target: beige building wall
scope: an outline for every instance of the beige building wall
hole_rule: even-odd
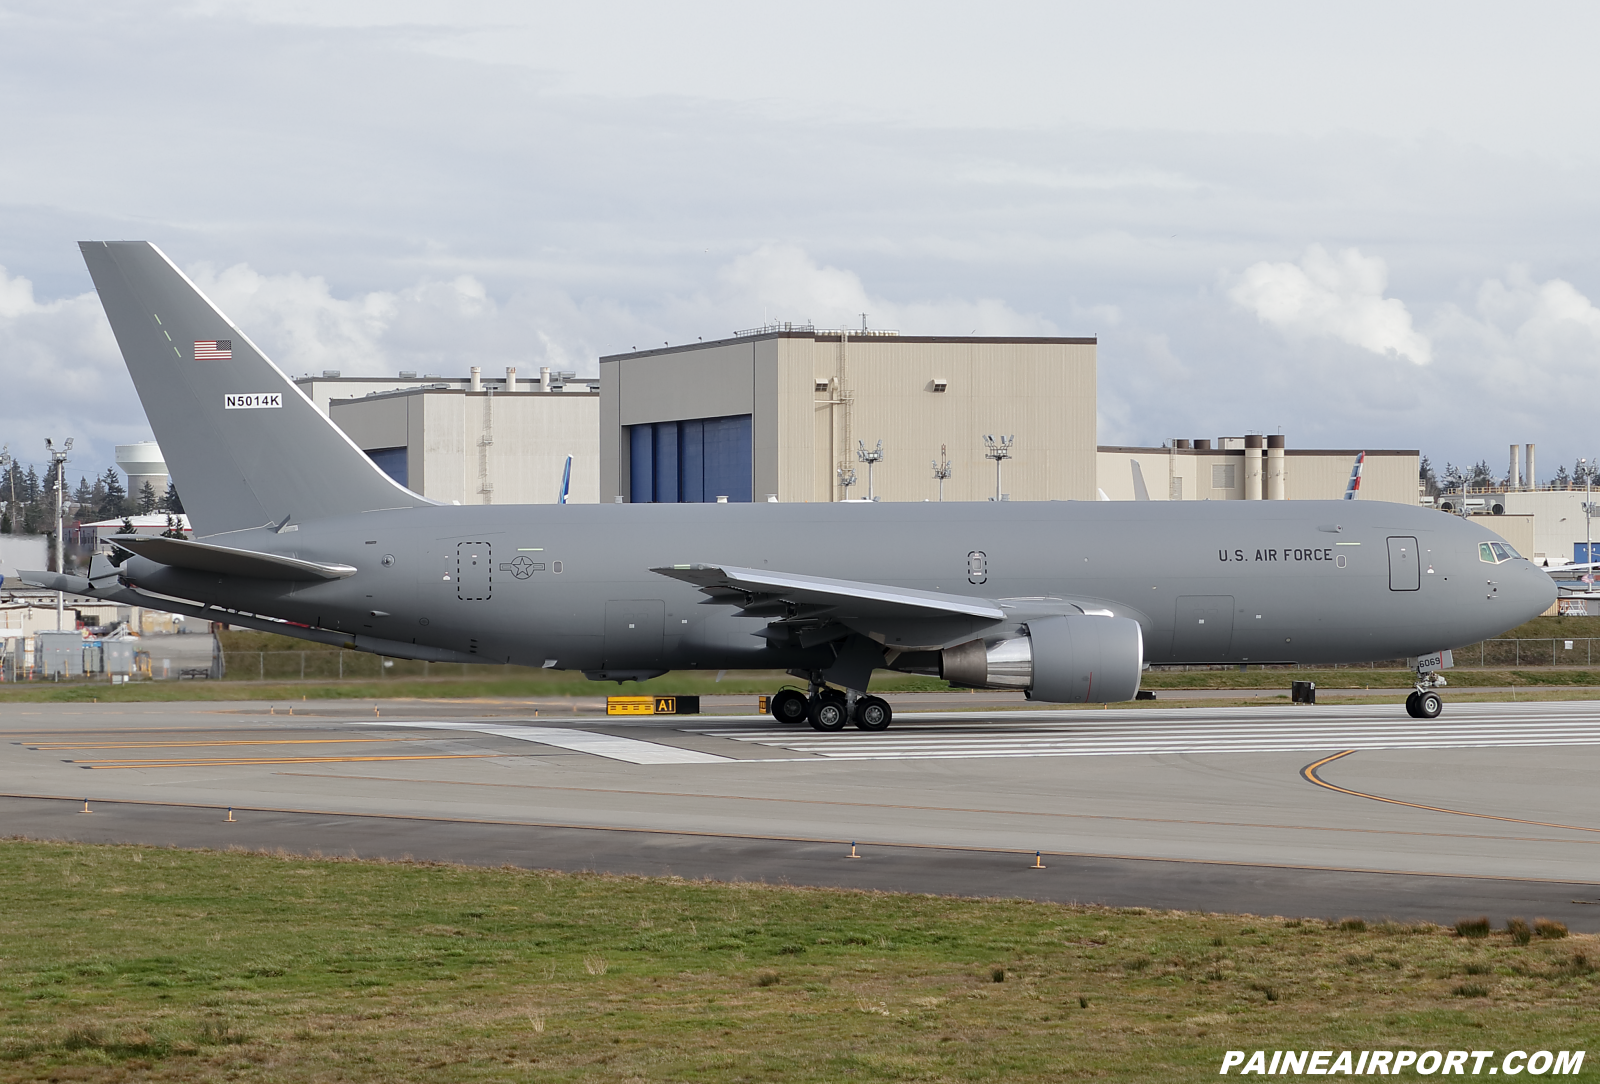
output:
[[[574,458],[568,501],[593,504],[600,499],[600,394],[584,391],[521,392],[508,394],[437,389],[422,390],[331,402],[331,418],[364,450],[407,447],[409,488],[433,499],[464,504],[555,504],[567,454]]]
[[[995,465],[984,457],[984,434],[1015,436],[1011,457],[1003,466],[1003,490],[1012,500],[1093,499],[1095,494],[1096,346],[1093,339],[944,338],[781,331],[745,339],[601,358],[601,491],[630,496],[628,425],[752,414],[752,495],[757,502],[774,493],[781,502],[866,498],[869,472],[856,456],[858,441],[872,450],[881,439],[885,456],[874,471],[874,493],[882,501],[937,500],[939,489],[932,469],[943,445],[954,472],[945,485],[946,500],[991,500],[995,492]],[[847,492],[836,483],[840,464],[855,468],[859,482]]]
[[[1600,516],[1586,526],[1583,506],[1589,498],[1583,489],[1559,490],[1512,491],[1488,496],[1504,505],[1507,514],[1527,514],[1535,517],[1536,531],[1529,549],[1520,551],[1526,556],[1544,559],[1569,561],[1573,560],[1575,544],[1587,541],[1600,541]],[[1596,491],[1595,497],[1600,499],[1600,491]],[[1591,538],[1586,536],[1586,531],[1593,533]]]
[[[1135,499],[1131,461],[1138,461],[1151,500],[1243,500],[1245,495],[1246,453],[1242,450],[1145,448],[1106,446],[1097,450],[1098,489],[1113,501]],[[1341,450],[1287,449],[1285,457],[1285,498],[1291,500],[1342,499],[1357,452]],[[1421,461],[1418,451],[1368,451],[1359,499],[1418,504],[1417,479]]]

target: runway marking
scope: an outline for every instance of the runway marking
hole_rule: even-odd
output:
[[[1479,813],[1415,803],[1357,791],[1332,784],[1320,778],[1316,773],[1317,768],[1357,752],[1351,749],[1325,757],[1308,765],[1301,770],[1301,776],[1311,783],[1324,788],[1349,795],[1384,803],[1423,810],[1502,822],[1554,828],[1589,833],[1600,833],[1600,828],[1577,826]]]
[[[70,760],[65,762],[87,769],[131,769],[248,766],[286,764],[341,763],[360,762],[459,759],[489,759],[506,756],[508,754],[424,754],[420,755],[381,755],[334,757],[230,758],[163,760],[93,763],[84,763]]]
[[[319,779],[335,779],[603,794],[824,806],[852,809],[901,810],[1088,821],[1123,822],[1145,824],[1173,824],[1271,830],[1307,831],[1431,838],[1507,840],[1525,842],[1573,843],[1600,846],[1600,840],[1514,836],[1319,825],[1218,821],[1197,819],[1141,817],[1049,811],[927,806],[903,803],[873,803],[826,799],[789,798],[679,791],[668,792],[622,788],[575,787],[532,783],[517,783],[303,772],[279,772],[274,775]]]
[[[1327,749],[1452,748],[1570,745],[1600,745],[1600,704],[1544,702],[1518,705],[1488,704],[1453,705],[1449,719],[1411,720],[1398,706],[1252,709],[1243,718],[1238,708],[1200,708],[1147,714],[1074,712],[1033,712],[986,725],[965,717],[945,714],[901,715],[896,729],[884,732],[843,731],[834,733],[800,732],[774,724],[683,727],[686,732],[779,748],[830,760],[938,759],[1300,751]]]
[[[484,734],[543,744],[640,765],[710,763],[733,763],[735,758],[596,732],[564,728],[412,720],[387,722],[360,720],[359,724],[365,726],[411,727]]]
[[[389,738],[284,739],[264,740],[247,740],[231,739],[211,741],[181,742],[112,742],[106,743],[80,742],[63,742],[15,743],[34,750],[47,751],[78,749],[146,749],[169,748],[198,748],[242,746],[373,743],[408,742],[438,740],[429,738],[395,737]]]

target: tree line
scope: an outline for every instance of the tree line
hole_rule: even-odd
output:
[[[112,467],[91,479],[83,474],[75,487],[70,484],[70,470],[65,472],[64,513],[68,522],[96,521],[159,513],[178,514],[183,512],[182,501],[171,482],[160,494],[147,481],[137,493],[129,494],[116,469]],[[0,534],[47,534],[54,531],[56,464],[49,464],[41,474],[32,463],[25,468],[13,461],[0,475]]]
[[[1505,486],[1510,482],[1509,475],[1499,475],[1484,459],[1466,469],[1460,468],[1447,461],[1443,471],[1436,472],[1425,454],[1420,460],[1419,480],[1427,496],[1437,496],[1443,493],[1460,492],[1463,487],[1481,489]],[[1549,481],[1550,487],[1558,489],[1583,489],[1587,485],[1600,487],[1600,465],[1578,460],[1570,471],[1563,463]]]

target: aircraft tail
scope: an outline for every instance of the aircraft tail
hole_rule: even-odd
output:
[[[1345,501],[1357,499],[1361,484],[1364,464],[1365,452],[1361,451],[1356,457],[1344,496]]]
[[[147,416],[197,535],[210,535],[288,521],[298,522],[361,511],[432,504],[389,478],[289,380],[155,245],[147,242],[81,242],[80,247]]]

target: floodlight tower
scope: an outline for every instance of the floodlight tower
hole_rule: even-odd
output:
[[[857,481],[857,475],[854,468],[838,467],[836,471],[838,483],[845,493],[844,500],[849,500],[849,490]]]
[[[994,460],[996,464],[996,490],[994,500],[998,503],[1002,498],[1001,486],[1002,476],[1002,464],[1004,460],[1010,458],[1015,435],[995,437],[986,434],[983,438],[986,448],[985,457]]]
[[[64,495],[63,491],[64,467],[73,444],[73,438],[68,437],[62,448],[57,449],[50,438],[46,438],[47,451],[51,457],[56,499],[55,564],[57,575],[64,575]],[[57,631],[61,631],[64,621],[64,592],[57,590]]]
[[[940,460],[933,463],[932,467],[934,476],[938,482],[938,501],[943,502],[944,482],[953,474],[953,468],[947,456],[947,448],[942,443]]]
[[[881,438],[877,443],[874,450],[868,451],[864,446],[864,442],[858,440],[858,460],[867,464],[868,474],[868,501],[876,501],[874,486],[874,470],[876,463],[882,460],[884,455]]]

